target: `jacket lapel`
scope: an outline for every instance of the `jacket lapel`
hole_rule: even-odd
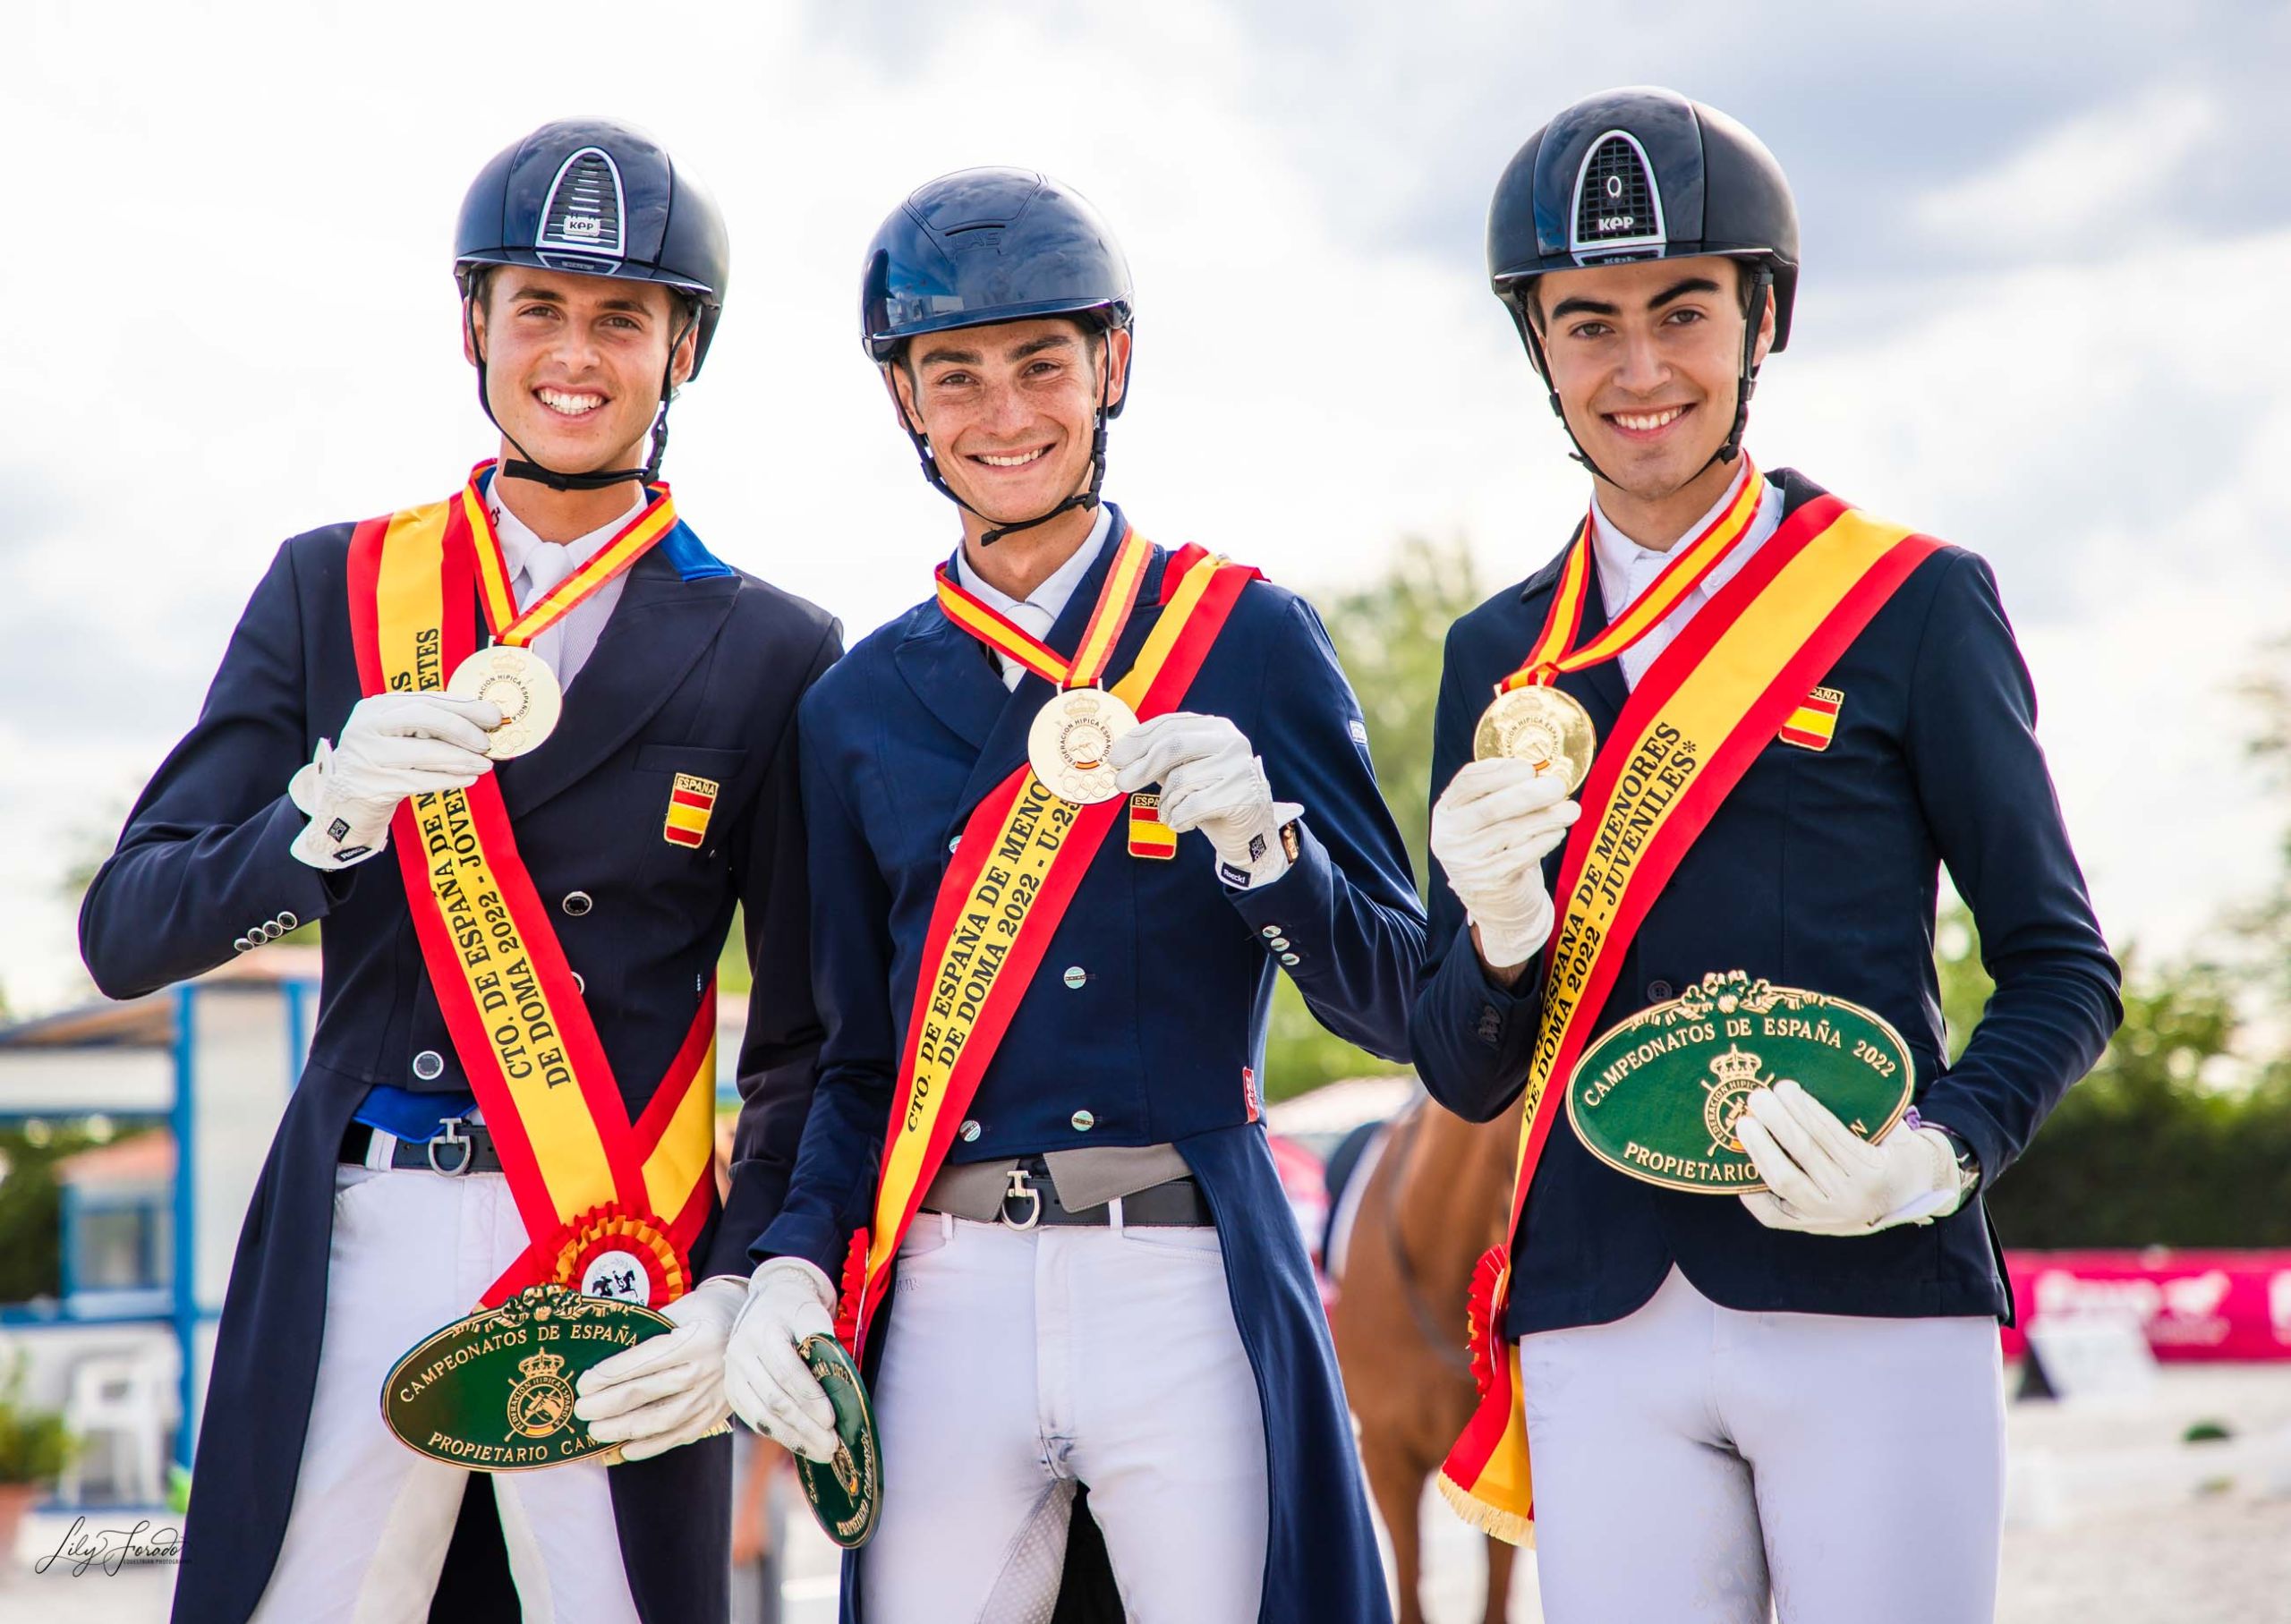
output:
[[[662,708],[708,650],[730,611],[739,583],[737,576],[724,575],[686,581],[656,548],[630,569],[621,595],[592,653],[566,692],[563,720],[548,740],[530,754],[496,768],[507,809],[514,817],[548,800],[583,778],[620,749]]]

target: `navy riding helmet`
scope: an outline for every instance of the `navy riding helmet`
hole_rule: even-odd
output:
[[[1755,379],[1756,312],[1769,286],[1775,303],[1774,352],[1788,343],[1799,275],[1799,225],[1794,200],[1779,164],[1755,135],[1725,114],[1665,88],[1631,86],[1586,97],[1563,109],[1519,149],[1497,183],[1486,229],[1490,286],[1509,310],[1537,371],[1548,383],[1548,367],[1528,311],[1529,289],[1546,272],[1631,261],[1720,255],[1745,261],[1746,334],[1735,424],[1716,460],[1731,461],[1738,448]]]
[[[697,378],[719,324],[729,273],[728,236],[721,213],[708,193],[651,135],[615,120],[583,118],[550,122],[496,155],[482,169],[464,199],[455,238],[454,273],[466,302],[483,268],[524,264],[576,275],[658,283],[687,295],[695,328],[693,376]],[[669,387],[665,378],[649,468],[566,476],[514,461],[502,471],[511,477],[539,478],[561,489],[592,489],[626,480],[655,478],[665,445]],[[480,393],[484,401],[483,365],[480,364]]]
[[[916,191],[877,228],[863,270],[862,338],[868,355],[881,368],[892,364],[908,341],[921,335],[1046,316],[1072,316],[1103,333],[1132,326],[1133,290],[1125,256],[1093,206],[1071,190],[1033,170],[983,166],[941,176]],[[1111,367],[1108,362],[1104,396],[1094,419],[1090,484],[1042,514],[984,531],[982,545],[1049,522],[1065,512],[1097,506],[1105,473],[1107,422],[1120,412],[1127,397],[1111,397]],[[975,512],[945,480],[926,437],[907,422],[926,481],[959,506]]]

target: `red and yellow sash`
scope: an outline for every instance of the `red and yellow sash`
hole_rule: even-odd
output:
[[[1461,1517],[1484,1531],[1519,1543],[1532,1540],[1533,1501],[1517,1348],[1502,1336],[1513,1254],[1532,1179],[1564,1097],[1551,1083],[1567,1076],[1589,1040],[1634,932],[1683,856],[1762,748],[1904,579],[1939,544],[1861,514],[1827,495],[1801,506],[1642,676],[1596,760],[1581,795],[1582,815],[1568,842],[1558,888],[1565,910],[1546,958],[1545,1006],[1527,1080],[1514,1192],[1506,1238],[1481,1259],[1469,1311],[1470,1346],[1482,1402],[1444,1464],[1439,1487]]]
[[[938,892],[905,1040],[895,1107],[884,1147],[872,1225],[855,1235],[838,1329],[856,1352],[862,1344],[903,1238],[1087,868],[1127,805],[1126,796],[1079,807],[1055,795],[1023,765],[991,791],[970,814]],[[1164,565],[1165,607],[1129,672],[1111,691],[1146,720],[1177,709],[1254,571],[1188,547]],[[1152,550],[1134,531],[1125,537],[1079,652],[1071,664],[1040,644],[1038,666],[1016,650],[1026,633],[996,616],[1008,633],[948,612],[958,624],[1055,682],[1066,682],[1090,654],[1102,673]]]
[[[1498,694],[1526,685],[1547,685],[1563,674],[1585,668],[1618,656],[1665,621],[1681,602],[1705,582],[1745,536],[1757,517],[1767,488],[1763,477],[1744,455],[1743,466],[1725,505],[1700,533],[1674,549],[1670,561],[1643,591],[1588,642],[1571,652],[1594,574],[1592,536],[1597,516],[1588,514],[1567,553],[1546,620],[1525,662],[1495,686]]]
[[[674,1060],[639,1121],[632,1122],[561,943],[517,848],[498,781],[489,773],[466,789],[417,795],[399,807],[391,829],[421,949],[455,1048],[497,1145],[531,1244],[483,1296],[490,1306],[532,1283],[617,1283],[659,1308],[690,1288],[689,1247],[712,1211],[715,994],[711,984]],[[665,487],[632,525],[521,619],[516,616],[476,476],[456,497],[358,525],[350,546],[347,598],[363,693],[441,691],[454,668],[477,648],[473,599],[482,594],[491,623],[529,640],[658,540],[676,522]]]

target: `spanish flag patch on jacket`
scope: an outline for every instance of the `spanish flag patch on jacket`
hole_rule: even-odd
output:
[[[1818,687],[1813,689],[1781,727],[1778,737],[1784,743],[1815,751],[1825,751],[1833,740],[1844,695],[1836,689]]]
[[[1128,839],[1128,854],[1137,858],[1172,859],[1177,854],[1177,835],[1161,821],[1159,794],[1139,792],[1129,796]]]

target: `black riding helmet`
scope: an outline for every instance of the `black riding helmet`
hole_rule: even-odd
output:
[[[547,123],[491,158],[466,192],[456,227],[454,267],[475,351],[472,304],[481,274],[489,267],[527,264],[572,274],[662,284],[686,297],[687,327],[677,330],[670,350],[696,325],[692,376],[697,378],[720,317],[729,266],[728,236],[720,213],[706,191],[650,135],[625,123],[605,119],[569,119]],[[565,475],[524,459],[504,463],[503,476],[532,479],[558,489],[595,489],[629,480],[649,482],[657,477],[666,442],[671,378],[664,373],[649,463],[643,468]],[[478,362],[480,401],[496,428],[487,394],[482,351]]]
[[[1739,450],[1756,376],[1757,313],[1769,287],[1774,294],[1776,353],[1788,341],[1799,272],[1799,225],[1793,198],[1779,164],[1754,134],[1723,113],[1660,87],[1627,87],[1589,96],[1567,106],[1526,141],[1498,181],[1487,226],[1490,286],[1510,310],[1537,373],[1549,385],[1549,368],[1527,306],[1534,281],[1546,272],[1628,261],[1722,255],[1744,261],[1745,337],[1734,421],[1714,461],[1732,461]],[[1598,472],[1578,442],[1575,456]],[[1566,422],[1554,388],[1549,404]]]
[[[912,339],[926,334],[1052,315],[1071,316],[1105,333],[1132,326],[1133,291],[1123,251],[1094,208],[1071,189],[1034,171],[985,166],[943,174],[917,190],[877,228],[863,270],[862,338],[870,359],[887,369]],[[981,544],[1049,522],[1066,511],[1097,506],[1104,476],[1107,421],[1122,411],[1123,399],[1103,398],[1094,422],[1090,488],[1032,519],[987,531]],[[907,423],[927,481],[959,506],[968,507],[946,482],[925,438]],[[1110,395],[1112,373],[1109,357],[1104,387]]]

